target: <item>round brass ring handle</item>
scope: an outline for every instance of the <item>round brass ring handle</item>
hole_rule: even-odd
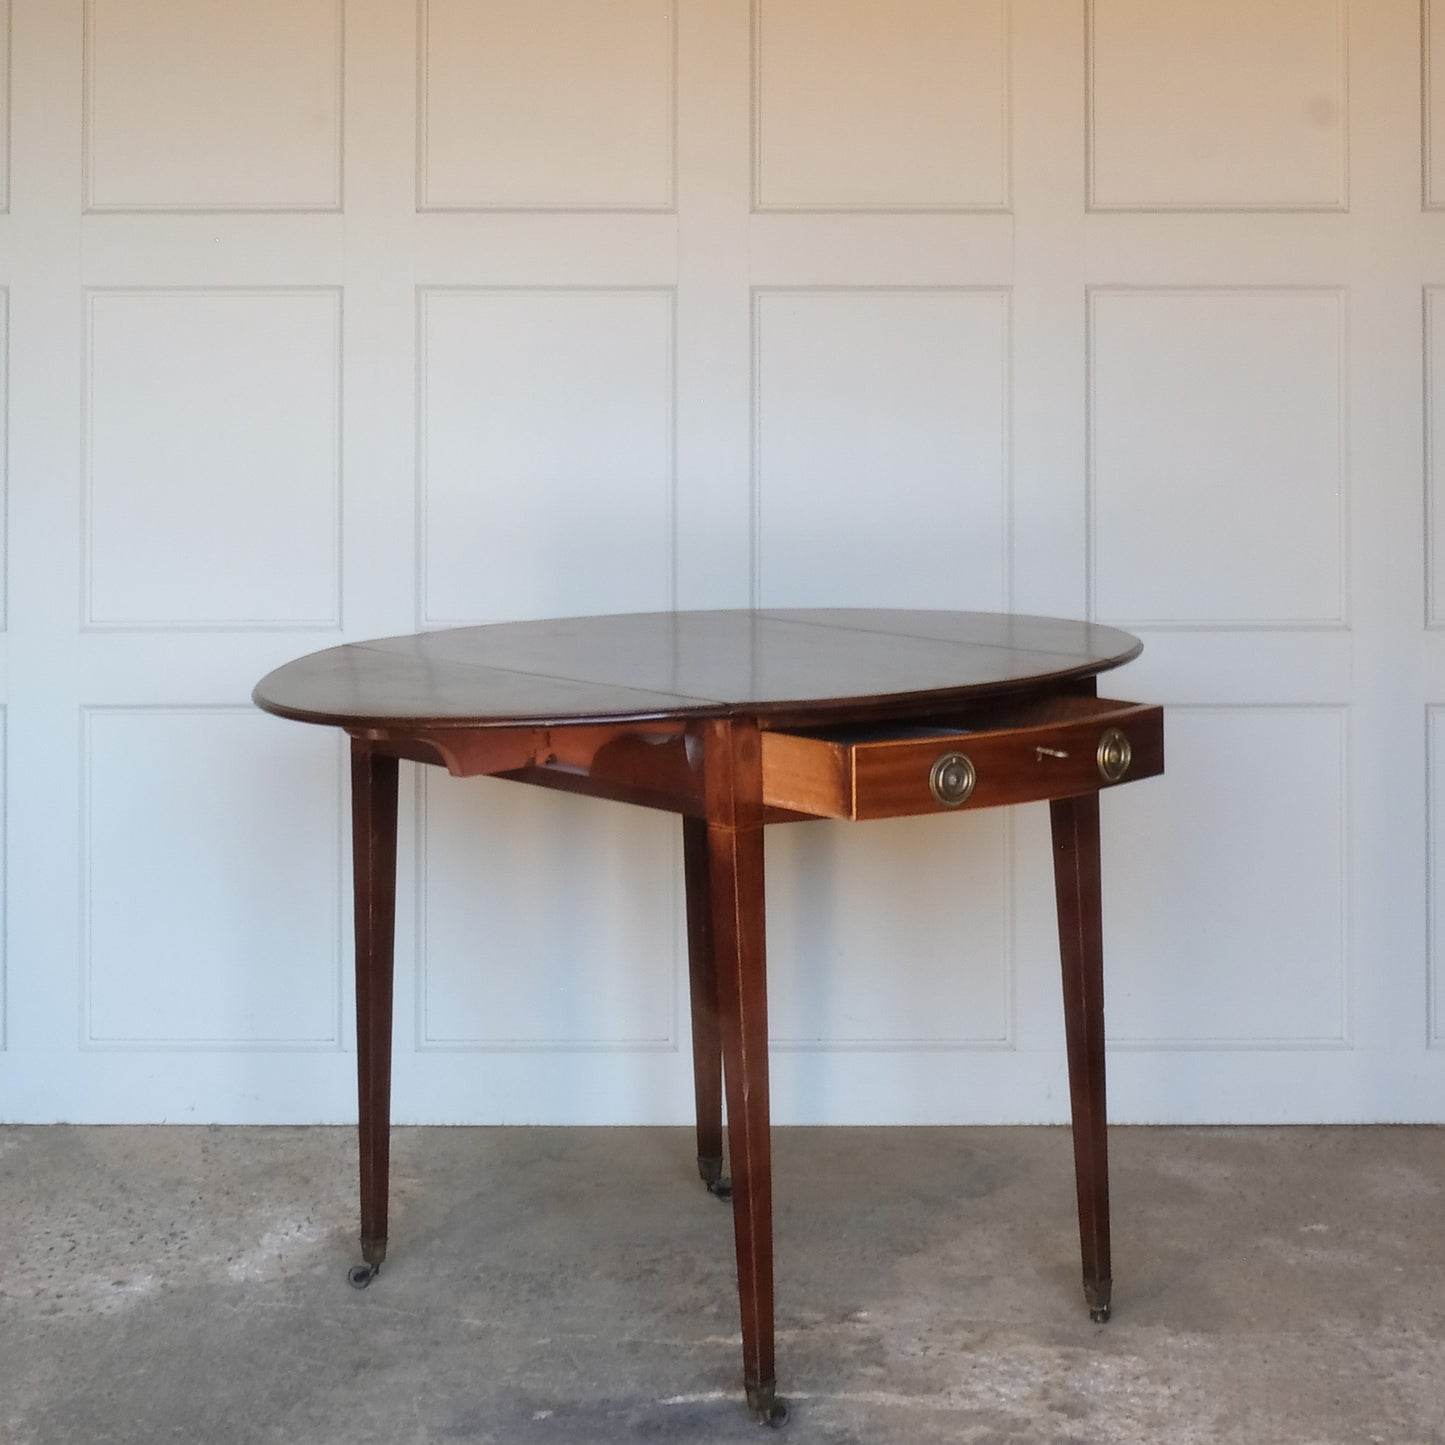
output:
[[[961,806],[973,792],[977,779],[976,770],[971,760],[961,753],[953,752],[940,756],[932,766],[929,781],[931,793],[940,805],[950,808]]]
[[[1109,728],[1103,735],[1099,743],[1096,756],[1098,769],[1105,782],[1116,783],[1122,779],[1128,771],[1132,762],[1132,747],[1126,735],[1119,728]]]

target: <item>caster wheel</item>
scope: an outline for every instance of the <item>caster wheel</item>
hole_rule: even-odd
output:
[[[732,1186],[730,1178],[721,1178],[707,1184],[708,1192],[722,1202],[730,1202],[732,1197]]]
[[[789,1406],[785,1400],[776,1399],[768,1409],[758,1412],[758,1423],[777,1430],[787,1424],[790,1416]]]
[[[354,1265],[348,1272],[347,1280],[352,1287],[359,1290],[367,1288],[378,1272],[378,1267],[370,1264]]]
[[[1093,1322],[1102,1324],[1108,1322],[1111,1317],[1111,1307],[1108,1303],[1104,1305],[1090,1308],[1090,1317]]]
[[[784,1399],[776,1395],[775,1384],[764,1387],[749,1387],[747,1391],[748,1403],[758,1423],[776,1429],[785,1425],[789,1418],[789,1407]]]

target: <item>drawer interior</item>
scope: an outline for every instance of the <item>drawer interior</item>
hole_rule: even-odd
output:
[[[1062,696],[1039,700],[1002,701],[961,712],[945,713],[923,718],[785,730],[790,734],[847,746],[895,741],[920,740],[1096,719],[1140,705],[1130,702],[1090,696]]]

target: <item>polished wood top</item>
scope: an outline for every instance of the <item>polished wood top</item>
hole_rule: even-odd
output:
[[[285,717],[358,730],[420,724],[431,727],[501,727],[753,715],[777,725],[916,713],[924,707],[948,707],[1090,678],[1136,657],[1143,644],[1126,632],[1077,621],[995,613],[870,610],[767,610],[630,614],[507,623],[445,630],[339,646],[289,662],[262,679],[252,694],[259,707]]]

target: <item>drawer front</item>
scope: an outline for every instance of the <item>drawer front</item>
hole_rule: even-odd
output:
[[[950,729],[945,725],[916,725],[855,737],[781,732],[762,735],[764,800],[772,806],[815,816],[866,819],[946,812],[1081,795],[1163,772],[1163,720],[1161,707],[1093,698],[1066,697],[1028,705],[1015,717],[995,714],[979,729]]]

